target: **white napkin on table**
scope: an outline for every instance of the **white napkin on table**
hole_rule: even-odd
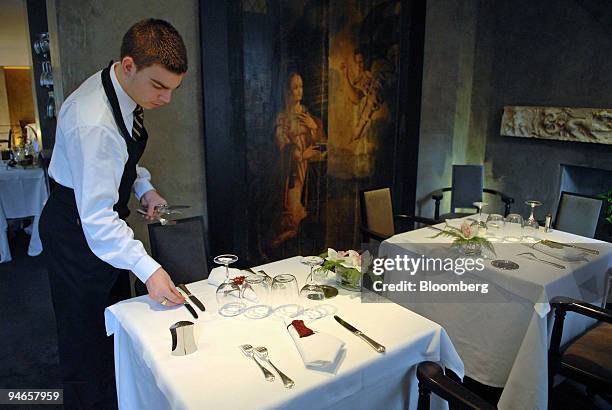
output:
[[[312,329],[315,333],[309,336],[300,338],[299,334],[291,324],[293,320],[287,318],[285,325],[306,367],[319,370],[326,370],[334,365],[342,351],[345,343],[336,337],[330,334],[316,331]],[[310,328],[310,325],[305,325]]]
[[[215,267],[210,273],[208,279],[208,284],[217,287],[225,281],[226,277],[225,270],[225,266]],[[232,279],[239,276],[247,276],[247,274],[239,269],[233,268],[229,268],[229,278]]]

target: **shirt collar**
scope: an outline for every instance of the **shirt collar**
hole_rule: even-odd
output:
[[[111,67],[110,74],[111,80],[118,100],[122,115],[125,118],[132,114],[137,105],[137,103],[128,95],[120,84],[117,78],[115,71],[115,65],[119,63],[114,63]]]

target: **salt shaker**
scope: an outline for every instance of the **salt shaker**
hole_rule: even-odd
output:
[[[549,232],[551,231],[552,215],[549,213],[548,213],[545,218],[545,232]]]

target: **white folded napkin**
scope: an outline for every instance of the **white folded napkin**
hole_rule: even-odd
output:
[[[226,280],[226,271],[224,266],[220,266],[222,267],[217,267],[212,270],[209,275],[208,279],[208,283],[213,286],[217,287]],[[230,279],[240,276],[248,276],[239,269],[233,268],[229,268],[229,275]]]
[[[292,323],[294,320],[288,319],[285,324],[290,335],[293,340],[300,355],[306,367],[319,370],[325,370],[333,366],[341,353],[345,342],[330,334],[316,331],[312,334],[301,338]]]

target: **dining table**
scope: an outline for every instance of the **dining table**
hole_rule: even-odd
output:
[[[44,170],[38,167],[9,167],[0,162],[0,263],[12,261],[7,235],[8,223],[6,219],[33,217],[33,222],[29,231],[31,236],[28,247],[27,255],[34,256],[39,255],[42,251],[42,245],[39,234],[38,226],[40,215],[49,195]]]
[[[444,328],[437,323],[370,292],[354,292],[339,288],[338,296],[318,301],[301,299],[308,326],[316,333],[328,334],[342,341],[344,345],[331,367],[319,368],[305,365],[283,319],[274,309],[269,316],[256,319],[245,315],[225,317],[218,314],[215,296],[216,287],[205,280],[187,284],[188,290],[205,305],[205,313],[196,308],[199,314],[196,320],[183,305],[166,308],[146,295],[120,302],[107,308],[105,314],[107,334],[114,337],[115,369],[119,407],[123,409],[362,409],[416,409],[418,396],[416,366],[423,361],[434,361],[453,371],[459,378],[463,377],[463,364]],[[271,361],[295,382],[293,388],[286,388],[278,377],[272,382],[266,381],[260,369],[238,347],[244,344],[267,347]],[[296,277],[300,287],[305,284],[310,268],[303,263],[303,257],[297,256],[256,267],[252,270],[262,270],[271,277],[289,273]],[[169,328],[181,321],[193,322],[197,351],[184,356],[171,355],[172,336]],[[382,354],[335,321],[335,314],[387,348]],[[435,396],[431,403],[442,408],[447,404]],[[325,280],[333,285],[334,279],[330,277]],[[306,315],[309,310],[317,315]]]
[[[548,350],[554,317],[550,302],[554,296],[566,296],[598,305],[605,304],[612,274],[612,244],[556,230],[546,231],[541,227],[531,242],[504,243],[503,230],[496,236],[489,235],[492,251],[482,247],[480,255],[465,257],[466,250],[453,245],[453,238],[441,232],[459,228],[466,218],[394,235],[381,243],[378,252],[378,258],[395,260],[399,258],[419,259],[448,257],[452,260],[465,259],[480,260],[481,267],[458,273],[456,269],[423,269],[411,272],[393,267],[382,274],[380,282],[388,285],[382,294],[399,304],[442,325],[448,333],[465,365],[465,375],[483,384],[504,389],[497,405],[501,409],[546,409],[548,404]],[[563,343],[582,333],[594,324],[593,320],[569,312],[564,324]],[[391,286],[411,281],[425,284],[421,292],[401,292]],[[458,291],[433,292],[437,285],[438,289]]]

